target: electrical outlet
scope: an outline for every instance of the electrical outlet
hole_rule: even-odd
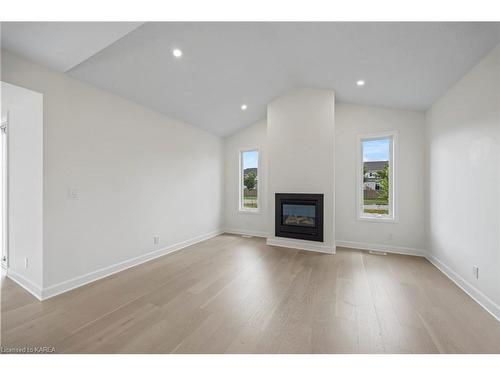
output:
[[[153,241],[155,245],[158,245],[160,241],[160,237],[158,236],[154,236]]]
[[[479,269],[477,265],[473,265],[473,274],[476,279],[479,279]]]
[[[26,256],[24,264],[26,269],[28,268],[28,259]]]
[[[393,233],[389,233],[388,236],[388,238],[389,240],[393,240]]]

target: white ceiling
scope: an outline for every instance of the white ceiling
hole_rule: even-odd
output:
[[[138,25],[109,23],[101,25],[106,37],[101,40],[100,32],[89,33],[97,27],[95,23],[71,24],[45,23],[42,28],[32,24],[8,25],[2,29],[3,46],[31,59],[63,71],[72,66],[67,74],[222,136],[230,134],[266,116],[266,103],[290,88],[300,86],[335,89],[339,100],[355,103],[416,110],[425,110],[500,41],[500,23],[171,23],[163,22]],[[183,58],[175,59],[171,53],[173,47],[183,50]],[[354,84],[360,78],[367,82],[361,89]],[[244,102],[249,108],[243,112],[239,108]],[[82,57],[84,49],[88,59]]]
[[[72,68],[109,45],[130,32],[143,23],[137,22],[2,22],[2,48],[16,52],[30,59],[60,72],[66,72]]]

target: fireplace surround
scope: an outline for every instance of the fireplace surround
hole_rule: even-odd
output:
[[[284,193],[275,193],[275,236],[314,241],[323,242],[323,194]]]

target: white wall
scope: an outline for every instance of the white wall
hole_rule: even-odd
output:
[[[500,46],[498,46],[456,84],[428,110],[426,122],[428,185],[428,207],[429,215],[428,226],[429,248],[433,261],[452,277],[465,289],[500,319],[500,133]],[[479,266],[479,280],[473,276],[473,265]]]
[[[291,247],[296,246],[308,249],[329,252],[334,252],[335,240],[334,208],[335,146],[335,130],[334,115],[335,103],[334,92],[329,90],[309,89],[296,89],[275,100],[268,105],[267,119],[268,169],[268,243],[275,244],[280,241]],[[324,243],[287,239],[274,238],[274,209],[275,193],[324,193]]]
[[[335,115],[336,147],[336,238],[338,246],[352,246],[358,248],[367,248],[396,251],[418,255],[425,246],[425,208],[424,139],[425,117],[424,113],[341,103],[337,103]],[[399,221],[395,223],[385,223],[361,221],[357,220],[356,199],[356,191],[357,135],[373,132],[397,130],[399,147],[396,168],[398,186],[396,197]]]
[[[267,220],[268,215],[267,208],[267,197],[266,193],[267,183],[267,151],[266,147],[267,139],[267,123],[265,119],[249,126],[224,140],[225,148],[225,209],[225,228],[226,232],[250,234],[267,237]],[[239,211],[239,154],[241,150],[255,149],[259,149],[259,183],[260,207],[258,213]]]
[[[6,83],[1,82],[1,93],[2,117],[8,116],[8,202],[8,272],[11,277],[39,297],[42,289],[42,262],[43,230],[42,226],[43,188],[42,184],[43,174],[43,98],[42,94]]]
[[[44,93],[44,264],[43,287],[49,289],[59,283],[177,243],[213,233],[222,227],[223,160],[223,140],[196,128],[64,75],[34,64],[4,51],[2,58],[3,80]],[[152,245],[155,234],[160,236],[160,245]],[[77,197],[71,199],[67,189],[75,189]]]

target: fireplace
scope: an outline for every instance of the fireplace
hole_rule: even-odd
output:
[[[275,235],[278,237],[284,237],[323,242],[323,194],[275,193]]]

